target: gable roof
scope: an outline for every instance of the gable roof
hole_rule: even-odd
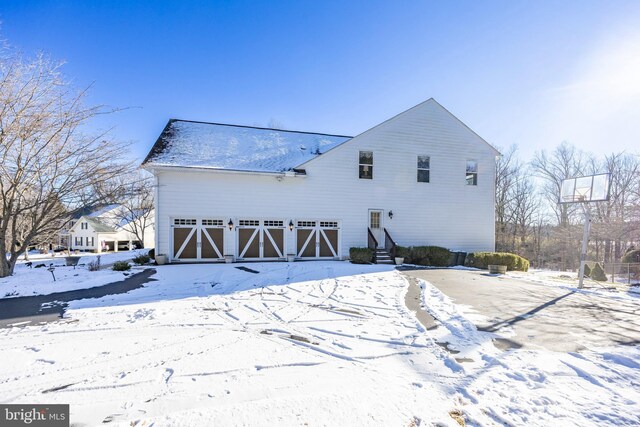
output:
[[[120,205],[116,204],[112,204],[106,205],[102,204],[98,205],[85,206],[78,210],[71,218],[73,220],[77,220],[84,216],[93,217],[97,217],[102,215],[114,209]]]
[[[396,120],[414,110],[427,106],[434,106],[442,111],[449,116],[470,134],[475,138],[476,138],[498,157],[502,154],[497,149],[474,131],[458,118],[433,98],[429,98],[429,99],[418,104],[372,127],[353,137],[352,140],[358,139],[367,134],[385,126],[387,124]],[[312,158],[296,167],[303,169],[310,163],[314,162],[317,158]],[[344,145],[341,144],[331,149],[338,149]]]
[[[117,232],[114,228],[97,218],[92,217],[88,216],[82,216],[78,221],[70,230],[75,230],[75,229],[81,221],[79,220],[85,220],[92,228],[95,232],[100,233],[115,233]]]
[[[143,162],[143,166],[170,166],[203,168],[258,172],[282,172],[292,170],[299,165],[351,139],[349,136],[282,130],[276,129],[171,119]]]

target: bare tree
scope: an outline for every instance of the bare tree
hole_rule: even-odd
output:
[[[632,220],[636,208],[640,200],[637,196],[637,188],[640,184],[638,177],[640,170],[640,159],[636,156],[625,153],[614,153],[604,157],[602,161],[595,159],[591,162],[589,173],[594,174],[605,172],[611,173],[609,201],[594,203],[594,231],[593,236],[596,241],[596,259],[608,262],[619,260],[624,253],[626,243],[632,241],[639,229],[638,223]]]
[[[499,157],[496,163],[496,188],[495,205],[496,227],[496,249],[499,251],[513,250],[509,243],[509,228],[513,221],[511,206],[513,198],[513,191],[521,165],[517,157],[517,146],[513,145]]]
[[[147,173],[142,171],[138,171],[134,178],[127,186],[127,192],[119,210],[117,214],[123,229],[133,234],[140,243],[145,247],[145,233],[149,232],[154,226],[154,179]]]
[[[89,135],[82,129],[92,117],[108,112],[103,108],[83,105],[85,91],[75,91],[64,81],[60,72],[60,65],[41,55],[31,59],[6,49],[0,53],[0,208],[0,277],[11,275],[18,257],[32,244],[57,231],[64,221],[84,206],[111,203],[120,198],[120,187],[112,184],[115,178],[131,170],[131,164],[123,160],[126,150],[124,145],[108,140],[106,134]]]
[[[573,246],[573,233],[570,220],[577,208],[575,205],[563,204],[558,204],[562,182],[566,178],[578,176],[584,173],[587,157],[573,146],[564,142],[550,154],[545,151],[537,152],[531,162],[531,166],[535,174],[544,181],[540,190],[547,202],[547,206],[555,215],[557,223],[556,236],[559,246],[561,268],[566,269],[573,267],[574,260],[568,256],[569,248]]]

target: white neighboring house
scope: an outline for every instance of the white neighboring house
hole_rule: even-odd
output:
[[[144,247],[132,231],[131,221],[124,219],[123,206],[115,204],[103,207],[91,213],[86,214],[75,220],[69,230],[69,248],[73,250],[92,251],[96,252],[126,250]],[[149,218],[144,233],[144,246],[151,249],[155,242],[153,218]]]
[[[218,261],[231,256],[236,260],[329,259],[347,259],[350,247],[391,247],[391,240],[400,245],[436,245],[463,251],[494,250],[494,210],[495,162],[499,152],[433,99],[430,99],[354,137],[170,119],[142,165],[156,177],[156,251],[167,255],[170,262]]]

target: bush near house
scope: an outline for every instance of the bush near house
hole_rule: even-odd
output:
[[[355,264],[369,264],[373,262],[373,254],[374,256],[373,250],[367,248],[353,247],[349,249],[350,258],[351,262]]]
[[[152,260],[156,259],[155,258],[155,249],[150,249],[148,252],[148,257]]]
[[[130,270],[131,267],[127,261],[118,261],[114,262],[112,269],[114,271],[126,271]]]
[[[590,272],[590,276],[593,280],[600,281],[607,281],[607,277],[600,263],[596,263],[592,270]]]
[[[405,258],[405,263],[428,266],[450,266],[451,253],[448,249],[436,246],[412,246],[410,247],[396,246],[396,256]]]
[[[590,277],[591,273],[591,267],[587,264],[585,264],[584,269],[584,277]]]
[[[622,258],[621,262],[624,263],[639,263],[640,261],[640,249],[636,249],[638,250],[633,250],[626,253]]]
[[[148,255],[142,254],[132,258],[132,260],[133,262],[138,265],[144,265],[150,262],[150,258]]]
[[[507,265],[507,270],[528,271],[530,262],[528,260],[515,254],[498,252],[475,252],[467,255],[465,262],[465,266],[487,269],[489,265]]]

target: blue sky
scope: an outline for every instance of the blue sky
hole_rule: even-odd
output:
[[[355,135],[432,96],[491,143],[501,147],[518,143],[525,158],[537,150],[552,148],[564,140],[591,152],[639,151],[640,127],[640,1],[628,1],[361,1],[102,1],[0,1],[1,36],[27,54],[42,50],[66,62],[65,72],[79,88],[93,84],[88,102],[127,109],[95,123],[95,127],[115,127],[114,136],[134,143],[134,155],[142,159],[169,118],[177,118],[263,126],[275,121],[289,129]]]

